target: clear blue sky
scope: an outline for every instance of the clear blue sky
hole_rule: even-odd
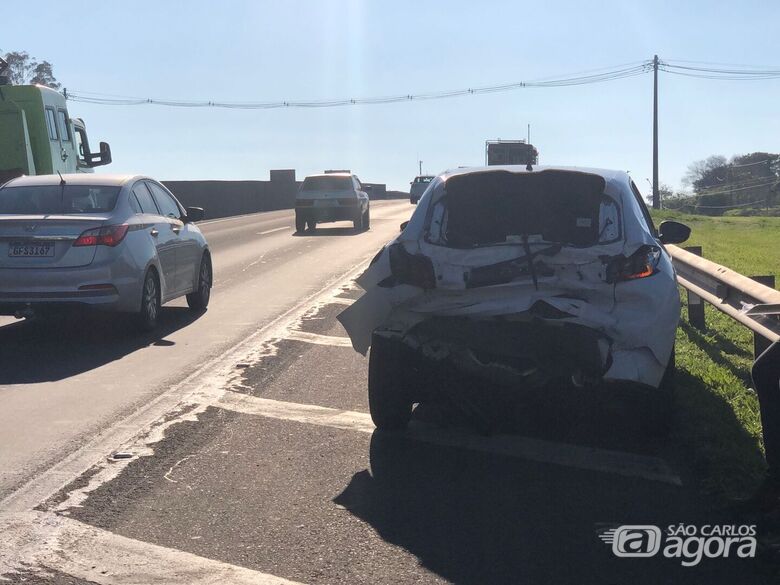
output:
[[[40,2],[4,13],[0,51],[23,50],[54,63],[56,75],[67,89],[147,97],[239,101],[259,101],[357,97],[451,89],[533,79],[653,58],[780,66],[780,3],[743,1],[605,2],[343,1],[144,1],[103,2]],[[507,93],[424,102],[312,110],[233,111],[145,106],[123,107],[71,103],[71,115],[85,118],[92,142],[110,141],[115,161],[106,171],[144,173],[163,179],[267,179],[269,168],[295,168],[300,176],[327,168],[351,168],[365,180],[405,189],[416,172],[418,154],[426,171],[434,173],[458,165],[483,164],[485,138],[525,138],[527,122],[543,163],[597,166],[630,170],[641,190],[649,190],[645,178],[651,176],[651,75],[596,85],[547,89],[523,89]],[[780,80],[739,82],[701,80],[662,74],[660,89],[661,180],[677,187],[688,163],[711,155],[780,150]]]

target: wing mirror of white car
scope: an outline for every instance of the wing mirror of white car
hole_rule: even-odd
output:
[[[685,242],[689,239],[691,232],[691,228],[684,224],[676,221],[668,220],[663,222],[659,225],[658,234],[658,239],[665,244],[677,244]]]
[[[203,220],[205,216],[205,212],[203,208],[197,207],[186,207],[186,216],[187,222],[195,222]]]

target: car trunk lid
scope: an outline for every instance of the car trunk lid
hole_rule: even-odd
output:
[[[71,268],[89,265],[94,259],[96,252],[96,246],[73,247],[73,244],[84,231],[100,227],[106,223],[107,217],[103,215],[0,215],[0,268]]]

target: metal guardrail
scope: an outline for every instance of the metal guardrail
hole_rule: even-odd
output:
[[[754,334],[754,350],[756,357],[773,342],[780,340],[780,292],[774,289],[774,276],[747,277],[728,268],[701,257],[701,247],[682,248],[668,244],[667,249],[672,257],[679,284],[687,290],[688,296],[689,321],[696,329],[706,330],[703,302],[707,302],[717,309],[751,330]]]

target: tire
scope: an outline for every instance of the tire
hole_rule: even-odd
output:
[[[363,229],[364,218],[364,214],[362,212],[358,217],[353,220],[353,226],[354,230],[359,231]]]
[[[210,299],[210,294],[213,278],[212,266],[210,256],[206,251],[202,257],[199,268],[197,289],[191,293],[186,295],[187,303],[191,310],[198,312],[206,310]]]
[[[310,219],[306,221],[309,230],[312,231],[316,230],[316,226],[317,224],[316,220],[312,219]]]
[[[136,323],[139,329],[146,332],[154,330],[158,324],[161,307],[159,281],[157,274],[153,269],[149,269],[146,274],[144,280],[141,293],[141,305],[139,310],[136,314]]]
[[[295,221],[296,232],[301,233],[305,231],[306,226],[306,222],[305,218],[298,214],[296,214]]]
[[[405,383],[404,366],[401,352],[402,348],[399,343],[373,334],[369,360],[368,393],[370,414],[375,426],[381,430],[401,430],[406,428],[411,418],[413,402]]]
[[[367,209],[364,215],[363,222],[363,229],[367,230],[370,229],[370,209]]]

